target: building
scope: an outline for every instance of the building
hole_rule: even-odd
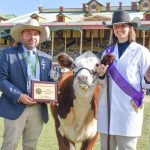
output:
[[[61,51],[66,51],[70,50],[77,51],[81,54],[83,50],[90,50],[96,52],[104,48],[108,45],[110,30],[104,24],[104,22],[109,25],[111,22],[113,12],[117,10],[125,10],[129,12],[131,20],[138,17],[141,21],[141,26],[136,30],[137,36],[137,41],[150,49],[150,0],[139,0],[141,1],[132,0],[131,5],[126,7],[123,2],[119,2],[118,6],[112,6],[110,2],[106,3],[105,5],[100,3],[100,1],[95,0],[91,0],[87,3],[82,3],[82,8],[65,8],[62,6],[58,8],[54,9],[50,9],[42,7],[39,7],[37,11],[10,19],[0,24],[0,29],[1,33],[9,30],[13,25],[17,23],[21,23],[26,21],[30,18],[34,18],[38,20],[42,26],[49,26],[51,32],[51,36],[49,40],[41,45],[40,46],[46,51],[50,52],[52,56],[55,55]],[[7,40],[7,45],[10,45],[11,38],[9,36]],[[6,44],[1,41],[1,45]]]

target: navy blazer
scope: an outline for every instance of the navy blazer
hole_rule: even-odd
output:
[[[10,48],[3,50],[2,55],[0,61],[0,89],[2,93],[0,100],[0,116],[8,119],[12,119],[12,120],[16,119],[21,115],[25,108],[24,104],[18,102],[18,100],[21,94],[27,94],[27,67],[24,56],[23,55],[24,50],[23,50],[22,46],[18,46],[20,47]],[[38,57],[40,66],[40,80],[43,81],[48,81],[50,78],[50,72],[52,63],[49,55],[41,51],[37,50]],[[45,104],[41,104],[41,109],[43,120],[46,123],[48,120],[48,112],[47,105]],[[45,67],[42,66],[43,63],[45,63]]]

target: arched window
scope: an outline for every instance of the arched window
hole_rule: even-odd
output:
[[[96,9],[96,4],[92,4],[92,9]]]
[[[92,12],[96,12],[96,1],[93,1],[91,6],[91,10]]]
[[[143,6],[144,8],[148,8],[148,0],[143,0]]]
[[[144,2],[144,3],[143,7],[147,8],[148,6],[148,2]]]

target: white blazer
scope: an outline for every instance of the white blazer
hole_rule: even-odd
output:
[[[110,135],[132,136],[140,136],[141,134],[143,119],[143,109],[141,109],[136,113],[130,101],[131,101],[131,97],[126,94],[115,82],[110,76],[110,96],[111,106],[110,110],[111,114],[110,121]],[[115,55],[115,63],[116,67],[121,74],[133,87],[139,91],[140,91],[141,87],[144,88],[146,84],[144,79],[144,75],[150,64],[150,54],[149,50],[144,47],[136,42],[132,42],[125,51],[119,59],[118,50],[118,48],[117,44],[115,45],[114,52],[111,53]],[[102,91],[99,99],[98,112],[98,131],[99,131],[106,134],[108,133],[107,112],[107,87],[106,78],[100,83],[104,84],[102,86]],[[105,51],[103,55],[104,57],[105,53]]]

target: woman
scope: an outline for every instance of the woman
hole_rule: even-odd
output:
[[[102,55],[102,59],[107,53],[114,55],[114,61],[110,66],[101,64],[98,69],[100,76],[102,87],[98,109],[98,130],[101,134],[101,150],[109,150],[107,149],[116,150],[117,148],[120,150],[136,150],[137,139],[141,134],[143,118],[143,106],[142,108],[143,100],[143,91],[142,91],[146,84],[150,81],[147,76],[148,81],[145,81],[144,75],[150,64],[150,54],[148,49],[141,45],[135,42],[136,35],[135,34],[134,28],[136,28],[138,24],[137,22],[130,22],[129,14],[125,11],[117,11],[113,13],[112,24],[107,26],[113,30],[111,46],[104,51]],[[110,75],[109,80],[109,86],[107,83],[108,81],[105,75],[107,71]],[[110,97],[110,105],[107,98]],[[107,102],[109,105],[108,107]]]

